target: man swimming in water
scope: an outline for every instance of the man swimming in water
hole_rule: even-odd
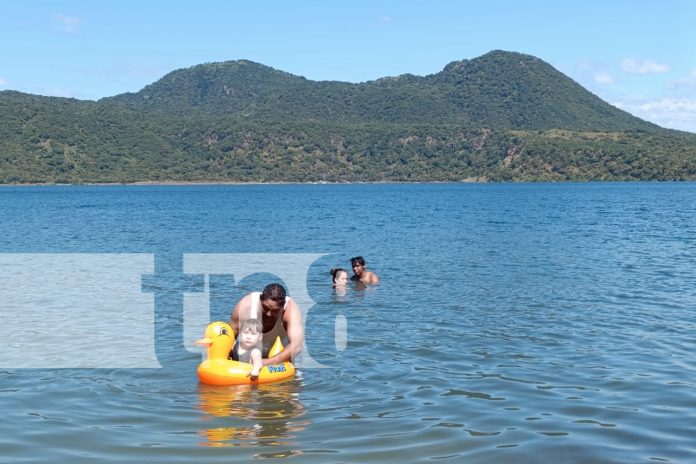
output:
[[[351,264],[354,275],[351,278],[352,281],[356,281],[367,284],[380,284],[380,278],[373,272],[369,271],[365,269],[365,260],[362,256],[359,256],[351,258]]]
[[[303,349],[304,341],[304,328],[300,309],[293,299],[287,296],[284,287],[278,284],[268,284],[262,292],[252,292],[241,299],[235,306],[231,315],[230,325],[235,333],[239,333],[240,324],[247,319],[259,319],[263,325],[262,346],[263,365],[276,364],[295,359]],[[275,356],[268,358],[269,353],[278,335],[285,348]]]

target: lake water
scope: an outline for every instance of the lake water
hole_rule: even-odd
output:
[[[90,463],[94,462],[211,463],[283,458],[300,463],[352,462],[583,463],[696,462],[696,183],[603,183],[589,184],[84,186],[0,187],[0,298],[4,346],[0,366],[0,462]],[[200,329],[203,300],[209,303],[210,319],[228,319],[231,306],[243,295],[281,277],[293,295],[305,294],[307,352],[320,369],[307,364],[293,381],[261,387],[207,387],[199,385],[195,371],[202,355],[190,343]],[[328,269],[339,264],[349,269],[349,257],[362,254],[383,280],[380,286],[334,294]],[[136,295],[127,303],[133,285],[117,281],[136,273]],[[141,349],[128,337],[142,329]],[[46,320],[60,332],[48,339]],[[84,367],[69,364],[82,352]],[[87,364],[94,353],[105,367]],[[100,272],[77,272],[87,264]],[[80,282],[101,286],[96,293]]]

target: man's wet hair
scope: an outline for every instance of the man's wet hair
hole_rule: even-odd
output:
[[[280,284],[274,283],[275,284],[270,284],[265,287],[260,297],[260,300],[272,300],[278,304],[282,307],[285,303],[286,299],[286,291],[284,287]]]
[[[351,258],[351,266],[355,265],[356,263],[362,266],[366,265],[365,264],[365,259],[361,256],[358,256]]]

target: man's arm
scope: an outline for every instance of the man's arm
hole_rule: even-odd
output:
[[[247,297],[246,298],[246,296],[239,300],[233,309],[231,314],[230,321],[230,325],[234,331],[235,337],[239,334],[240,308]]]
[[[373,284],[379,284],[380,282],[380,278],[373,272],[369,272],[368,279],[368,283]]]
[[[303,348],[304,344],[304,328],[301,316],[301,312],[297,304],[292,301],[286,310],[284,320],[286,327],[288,338],[288,345],[279,353],[271,358],[263,359],[263,364],[278,364],[287,361],[291,361],[299,355]]]

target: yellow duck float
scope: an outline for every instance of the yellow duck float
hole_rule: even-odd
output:
[[[256,380],[252,380],[250,374],[253,366],[249,363],[241,362],[228,359],[228,355],[235,342],[235,334],[230,325],[224,322],[218,321],[209,324],[206,328],[204,338],[197,340],[196,344],[207,348],[207,359],[200,364],[197,371],[200,382],[205,384],[214,385],[259,384],[284,380],[293,377],[295,373],[295,368],[291,362],[285,362],[275,365],[264,365]],[[273,357],[284,349],[279,337],[278,337],[269,353],[269,357]]]

